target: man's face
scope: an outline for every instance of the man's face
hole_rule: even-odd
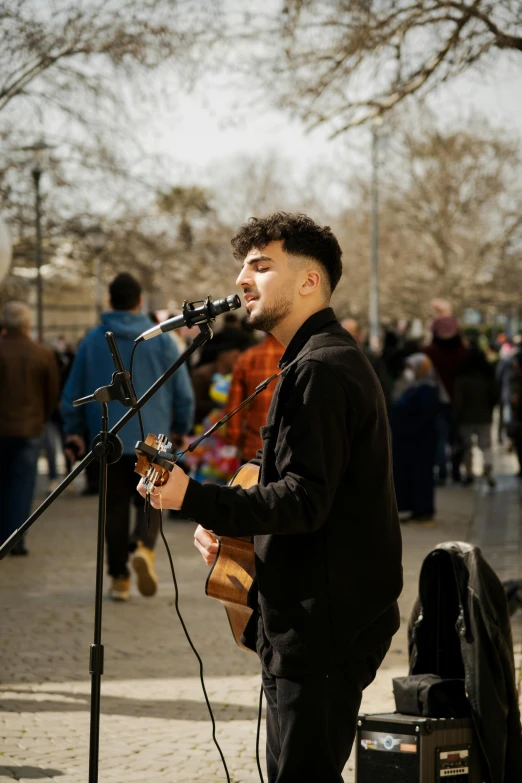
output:
[[[270,332],[287,317],[292,310],[297,294],[297,270],[290,268],[288,256],[283,250],[281,241],[273,241],[262,249],[251,249],[244,260],[242,269],[235,283],[243,289],[247,312],[247,324],[255,329]]]

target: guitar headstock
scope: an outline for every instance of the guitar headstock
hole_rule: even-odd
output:
[[[173,447],[165,435],[161,435],[148,434],[145,441],[138,441],[135,448],[137,459],[135,471],[144,478],[144,483],[147,493],[153,492],[156,487],[160,487],[164,485],[168,479],[170,471],[174,465],[176,460],[175,456],[168,451]]]

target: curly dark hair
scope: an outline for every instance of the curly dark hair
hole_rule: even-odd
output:
[[[263,218],[252,217],[241,226],[231,241],[234,257],[239,260],[243,260],[252,248],[264,249],[271,241],[282,241],[283,250],[292,255],[315,259],[326,271],[331,292],[333,292],[338,283],[342,273],[342,251],[336,238],[329,226],[321,227],[305,214],[295,213],[277,212]]]

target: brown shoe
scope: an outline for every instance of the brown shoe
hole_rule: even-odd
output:
[[[157,592],[158,584],[158,578],[155,569],[155,553],[151,550],[139,543],[135,551],[131,563],[132,567],[136,573],[139,592],[143,595],[148,597],[152,596]]]
[[[129,600],[130,594],[130,578],[121,577],[119,578],[112,578],[109,594],[110,598],[115,601],[125,601]]]

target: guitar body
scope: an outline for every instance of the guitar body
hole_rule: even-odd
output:
[[[243,538],[224,537],[218,537],[219,550],[215,561],[209,573],[206,583],[205,591],[208,596],[221,601],[225,608],[234,638],[239,647],[252,653],[252,651],[241,643],[241,637],[252,614],[252,610],[249,605],[249,597],[255,576],[255,566],[254,545],[251,537]],[[238,485],[245,489],[257,484],[259,475],[259,467],[251,464],[246,464],[239,469],[231,481],[230,486]]]

